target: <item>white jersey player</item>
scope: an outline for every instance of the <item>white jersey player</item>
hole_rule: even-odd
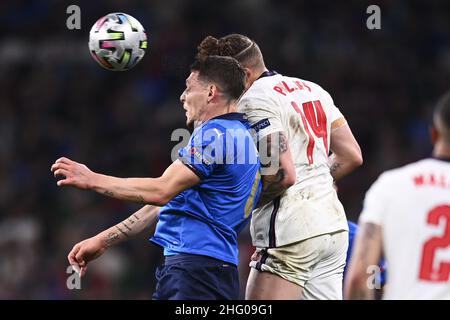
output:
[[[219,39],[208,37],[200,44],[198,58],[209,55],[231,55],[246,68],[248,89],[238,104],[238,110],[245,113],[257,136],[262,165],[264,165],[265,150],[262,146],[267,145],[270,160],[262,170],[263,193],[259,208],[253,212],[251,226],[252,241],[257,248],[251,263],[252,268],[247,284],[246,298],[251,299],[342,299],[342,277],[348,243],[348,228],[344,210],[333,187],[333,178],[338,179],[362,163],[360,149],[341,113],[328,93],[318,85],[301,79],[284,76],[267,70],[260,50],[255,42],[243,35],[232,34]],[[333,151],[333,157],[329,158],[329,150]],[[274,154],[280,155],[278,159],[274,160]],[[274,172],[270,170],[279,162]]]
[[[296,173],[296,182],[282,196],[254,211],[251,226],[253,244],[260,248],[272,248],[279,247],[320,235],[339,231],[348,230],[344,209],[337,198],[333,185],[333,178],[330,173],[328,159],[331,131],[345,124],[345,120],[328,93],[315,83],[266,71],[259,79],[255,81],[241,99],[237,109],[246,114],[260,140],[270,134],[284,132],[289,142]]]
[[[434,127],[432,131],[432,139],[435,145],[433,158],[423,160],[383,173],[371,187],[365,197],[364,207],[359,220],[361,231],[357,237],[355,250],[348,272],[346,296],[353,299],[373,298],[373,293],[366,285],[368,275],[366,271],[369,266],[377,262],[383,251],[389,269],[384,299],[450,299],[450,94],[447,94],[438,104],[434,114]]]

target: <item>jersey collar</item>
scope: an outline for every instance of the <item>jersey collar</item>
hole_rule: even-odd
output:
[[[232,112],[231,113],[227,113],[210,119],[211,120],[219,119],[230,120],[237,120],[242,122],[246,121],[244,113]]]
[[[443,161],[448,162],[450,162],[450,157],[445,157],[433,156],[432,159]]]
[[[258,80],[264,77],[266,77],[273,76],[278,74],[277,72],[272,70],[273,71],[265,71],[256,79]]]

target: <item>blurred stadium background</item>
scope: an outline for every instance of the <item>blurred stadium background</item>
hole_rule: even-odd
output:
[[[81,290],[67,290],[67,254],[74,244],[122,220],[139,207],[87,192],[57,188],[49,168],[54,161],[63,154],[86,164],[95,171],[121,176],[158,176],[170,163],[171,148],[178,142],[169,140],[173,129],[184,127],[185,121],[179,100],[197,44],[208,34],[219,36],[234,32],[245,34],[259,42],[269,68],[317,82],[329,91],[349,122],[362,148],[365,164],[339,184],[340,197],[351,221],[357,219],[365,192],[381,171],[430,155],[427,118],[437,98],[450,87],[450,1],[345,1],[292,1],[247,0],[215,2],[206,0],[186,1],[179,0],[149,1],[144,0],[86,1],[0,1],[0,299],[150,299],[153,291],[155,266],[162,261],[162,251],[142,238],[113,248],[90,266]],[[102,70],[90,56],[87,47],[89,30],[97,18],[111,12],[125,12],[137,18],[148,31],[149,47],[143,60],[131,71],[119,73]],[[241,284],[243,288],[248,272],[247,263],[252,250],[248,232],[241,233]],[[372,3],[381,7],[382,29],[371,31],[366,28],[366,9]],[[81,30],[68,30],[66,9],[72,3],[81,7]]]

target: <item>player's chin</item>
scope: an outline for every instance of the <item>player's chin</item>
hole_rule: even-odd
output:
[[[186,124],[187,128],[192,129],[194,125],[194,120],[190,118],[187,116]]]

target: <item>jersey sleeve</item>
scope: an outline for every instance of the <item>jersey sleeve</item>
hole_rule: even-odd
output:
[[[281,115],[275,101],[268,99],[263,99],[255,97],[244,97],[239,102],[239,111],[245,113],[251,127],[251,131],[253,135],[256,135],[258,141],[263,138],[272,133],[282,131],[284,130],[282,123]]]
[[[359,218],[359,224],[366,223],[373,223],[378,225],[382,225],[387,208],[387,205],[390,201],[389,197],[390,195],[389,190],[392,190],[392,186],[389,182],[386,173],[383,173],[373,184],[366,193],[363,206],[363,210]]]
[[[202,179],[209,177],[218,166],[224,163],[224,133],[225,135],[223,128],[216,126],[204,126],[198,130],[194,131],[188,144],[179,150],[179,159],[188,167]]]

